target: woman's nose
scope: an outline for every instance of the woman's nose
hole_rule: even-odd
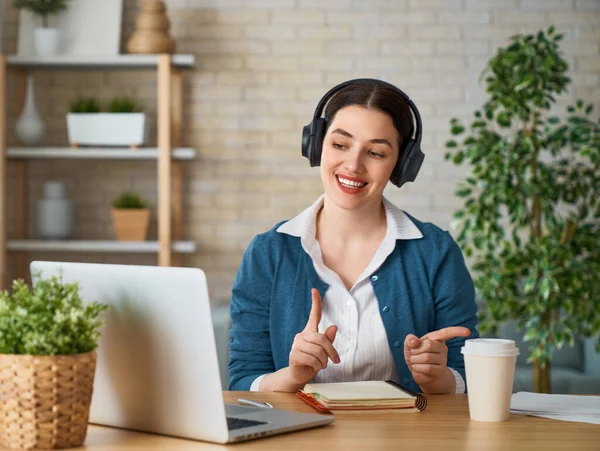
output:
[[[357,149],[353,149],[352,151],[347,153],[347,157],[345,163],[346,168],[350,171],[355,172],[360,172],[363,166],[363,160],[362,162],[363,157],[361,151]]]

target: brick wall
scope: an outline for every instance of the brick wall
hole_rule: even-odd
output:
[[[448,120],[454,116],[466,118],[486,99],[477,79],[489,57],[514,33],[535,31],[553,24],[566,35],[563,47],[571,68],[572,88],[560,101],[561,106],[581,97],[600,106],[600,0],[167,0],[168,12],[179,53],[195,53],[197,66],[185,75],[185,122],[184,145],[196,147],[197,160],[185,164],[184,202],[185,208],[184,237],[197,241],[199,252],[184,259],[185,265],[202,267],[207,273],[214,303],[227,297],[244,249],[254,235],[301,211],[321,193],[319,174],[300,155],[301,129],[310,121],[314,107],[324,92],[334,84],[356,76],[378,77],[398,85],[412,97],[423,115],[425,162],[417,181],[403,188],[390,187],[387,196],[416,217],[449,228],[452,211],[461,205],[452,195],[456,182],[464,176],[464,170],[443,161],[444,143],[448,137]],[[77,206],[76,237],[113,238],[109,210],[110,200],[125,187],[138,190],[156,205],[155,167],[154,163],[47,161],[30,164],[31,208],[39,197],[43,182],[51,178],[66,180]],[[155,133],[155,75],[151,72],[59,72],[36,72],[36,100],[47,127],[45,145],[65,145],[65,114],[70,100],[81,94],[105,97],[126,93],[140,98],[150,115]],[[150,264],[157,262],[153,256],[35,254],[31,257]],[[19,14],[5,1],[3,47],[8,54],[15,51]],[[123,44],[132,31],[137,9],[135,0],[124,0]],[[13,130],[17,115],[14,99],[8,99],[9,131]],[[156,236],[155,222],[151,234]]]

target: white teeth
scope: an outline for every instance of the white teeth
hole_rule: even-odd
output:
[[[359,182],[355,182],[338,176],[337,178],[338,180],[343,186],[351,188],[360,188],[366,185],[366,183]]]

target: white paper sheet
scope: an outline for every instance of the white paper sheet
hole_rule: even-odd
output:
[[[554,395],[524,392],[519,392],[512,395],[510,409],[511,413],[530,415],[566,421],[583,422],[595,424],[600,424],[600,396]]]

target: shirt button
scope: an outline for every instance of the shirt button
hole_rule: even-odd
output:
[[[347,301],[347,305],[351,306],[352,304],[353,306],[353,301],[352,299],[348,299]]]
[[[383,310],[383,312],[387,313],[389,311],[389,307],[388,306],[384,306],[382,310]]]
[[[377,281],[379,277],[377,275],[373,275],[371,278],[372,281],[375,282]]]
[[[403,344],[399,341],[395,341],[394,344],[394,346],[398,348],[399,347]]]
[[[409,384],[410,383],[410,379],[409,377],[405,377],[407,378],[403,378],[405,379],[403,380],[405,384]]]

